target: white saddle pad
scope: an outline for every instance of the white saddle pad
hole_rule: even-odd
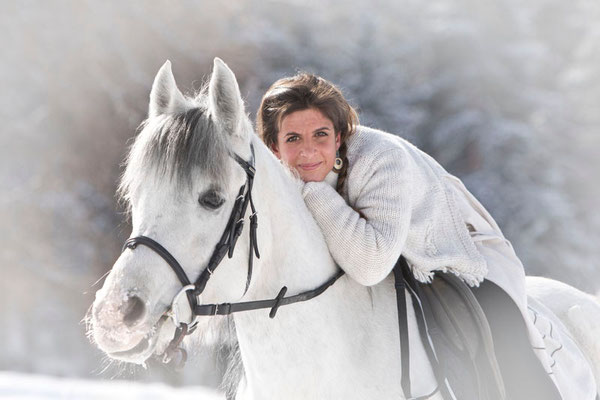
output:
[[[530,315],[535,327],[542,334],[543,346],[534,346],[536,353],[548,370],[547,371],[555,381],[560,392],[563,400],[596,400],[597,391],[595,379],[589,361],[579,348],[561,321],[548,309],[533,298],[528,297],[528,307]]]

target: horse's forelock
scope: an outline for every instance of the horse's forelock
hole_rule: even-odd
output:
[[[134,142],[125,161],[125,169],[119,186],[118,195],[120,200],[128,203],[131,193],[150,171],[154,171],[160,179],[166,179],[176,184],[178,188],[191,187],[194,171],[198,170],[213,181],[224,185],[228,172],[228,164],[225,159],[228,155],[228,144],[226,140],[210,117],[206,103],[196,100],[195,106],[181,113],[150,118],[140,124],[139,133]]]

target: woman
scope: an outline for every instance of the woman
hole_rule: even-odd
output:
[[[334,85],[319,77],[306,73],[276,81],[264,95],[257,116],[257,130],[266,145],[305,182],[302,192],[305,202],[323,232],[334,260],[351,278],[364,285],[374,285],[388,276],[401,254],[406,258],[416,279],[425,282],[430,281],[435,271],[453,272],[471,286],[491,285],[493,293],[508,294],[517,307],[511,307],[520,325],[525,320],[534,347],[544,347],[539,334],[528,318],[523,266],[494,220],[484,208],[468,191],[459,179],[451,175],[432,158],[401,137],[358,125],[358,115]],[[540,397],[538,388],[533,388],[524,398],[554,398],[547,393]],[[536,354],[549,372],[547,355],[541,351]],[[494,338],[498,342],[515,339],[507,332]],[[507,368],[505,380],[511,380],[511,370]],[[548,381],[543,369],[541,373],[541,381]],[[508,365],[514,361],[506,354]],[[494,317],[489,321],[494,329]],[[523,396],[523,383],[519,388]]]

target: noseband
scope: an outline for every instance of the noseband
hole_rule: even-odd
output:
[[[171,268],[177,276],[183,287],[174,298],[170,309],[164,314],[163,318],[172,318],[177,328],[174,337],[163,354],[163,362],[170,363],[177,352],[180,354],[179,367],[185,363],[187,356],[184,350],[179,346],[184,337],[194,331],[200,316],[228,315],[235,312],[268,308],[272,309],[269,316],[274,318],[279,306],[309,300],[321,294],[344,274],[342,270],[316,289],[288,297],[284,297],[288,287],[283,287],[275,299],[235,303],[209,304],[201,304],[201,296],[208,281],[225,256],[232,257],[237,241],[243,230],[244,218],[249,204],[252,212],[250,218],[248,273],[245,286],[244,295],[247,291],[251,282],[254,256],[260,258],[257,241],[257,230],[258,224],[257,213],[252,198],[252,188],[256,170],[254,166],[255,158],[254,149],[251,144],[252,157],[249,163],[233,152],[231,157],[246,171],[246,182],[240,188],[226,227],[210,258],[207,266],[193,284],[179,263],[161,244],[146,236],[139,236],[128,239],[124,244],[122,251],[129,249],[133,250],[139,245],[143,245],[149,248],[159,255]],[[193,319],[187,323],[180,322],[178,308],[178,301],[184,292],[187,296]]]

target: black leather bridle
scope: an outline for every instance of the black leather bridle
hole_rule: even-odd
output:
[[[252,190],[255,173],[254,161],[255,161],[254,149],[251,144],[252,157],[249,163],[234,153],[230,155],[246,171],[246,182],[240,188],[229,219],[225,229],[210,258],[207,266],[193,284],[179,263],[164,247],[154,240],[146,236],[139,236],[127,239],[121,251],[128,249],[134,250],[138,245],[143,245],[151,249],[161,257],[171,268],[175,272],[183,287],[173,300],[171,308],[164,314],[162,318],[173,318],[177,328],[173,338],[162,356],[163,362],[171,364],[176,354],[181,355],[177,363],[180,367],[185,363],[187,356],[185,351],[179,346],[185,336],[193,332],[197,325],[199,316],[227,315],[236,312],[270,308],[270,317],[274,318],[280,306],[309,300],[319,295],[336,282],[344,273],[341,269],[331,278],[316,289],[288,297],[284,297],[288,287],[283,287],[274,299],[235,303],[207,304],[200,304],[199,300],[210,278],[225,256],[232,257],[237,241],[243,230],[244,218],[249,204],[252,212],[250,216],[250,243],[247,278],[244,292],[245,296],[251,282],[254,256],[260,258],[257,241],[258,216],[252,198]],[[186,292],[192,315],[192,320],[187,323],[179,321],[178,313],[176,309],[178,298]]]

